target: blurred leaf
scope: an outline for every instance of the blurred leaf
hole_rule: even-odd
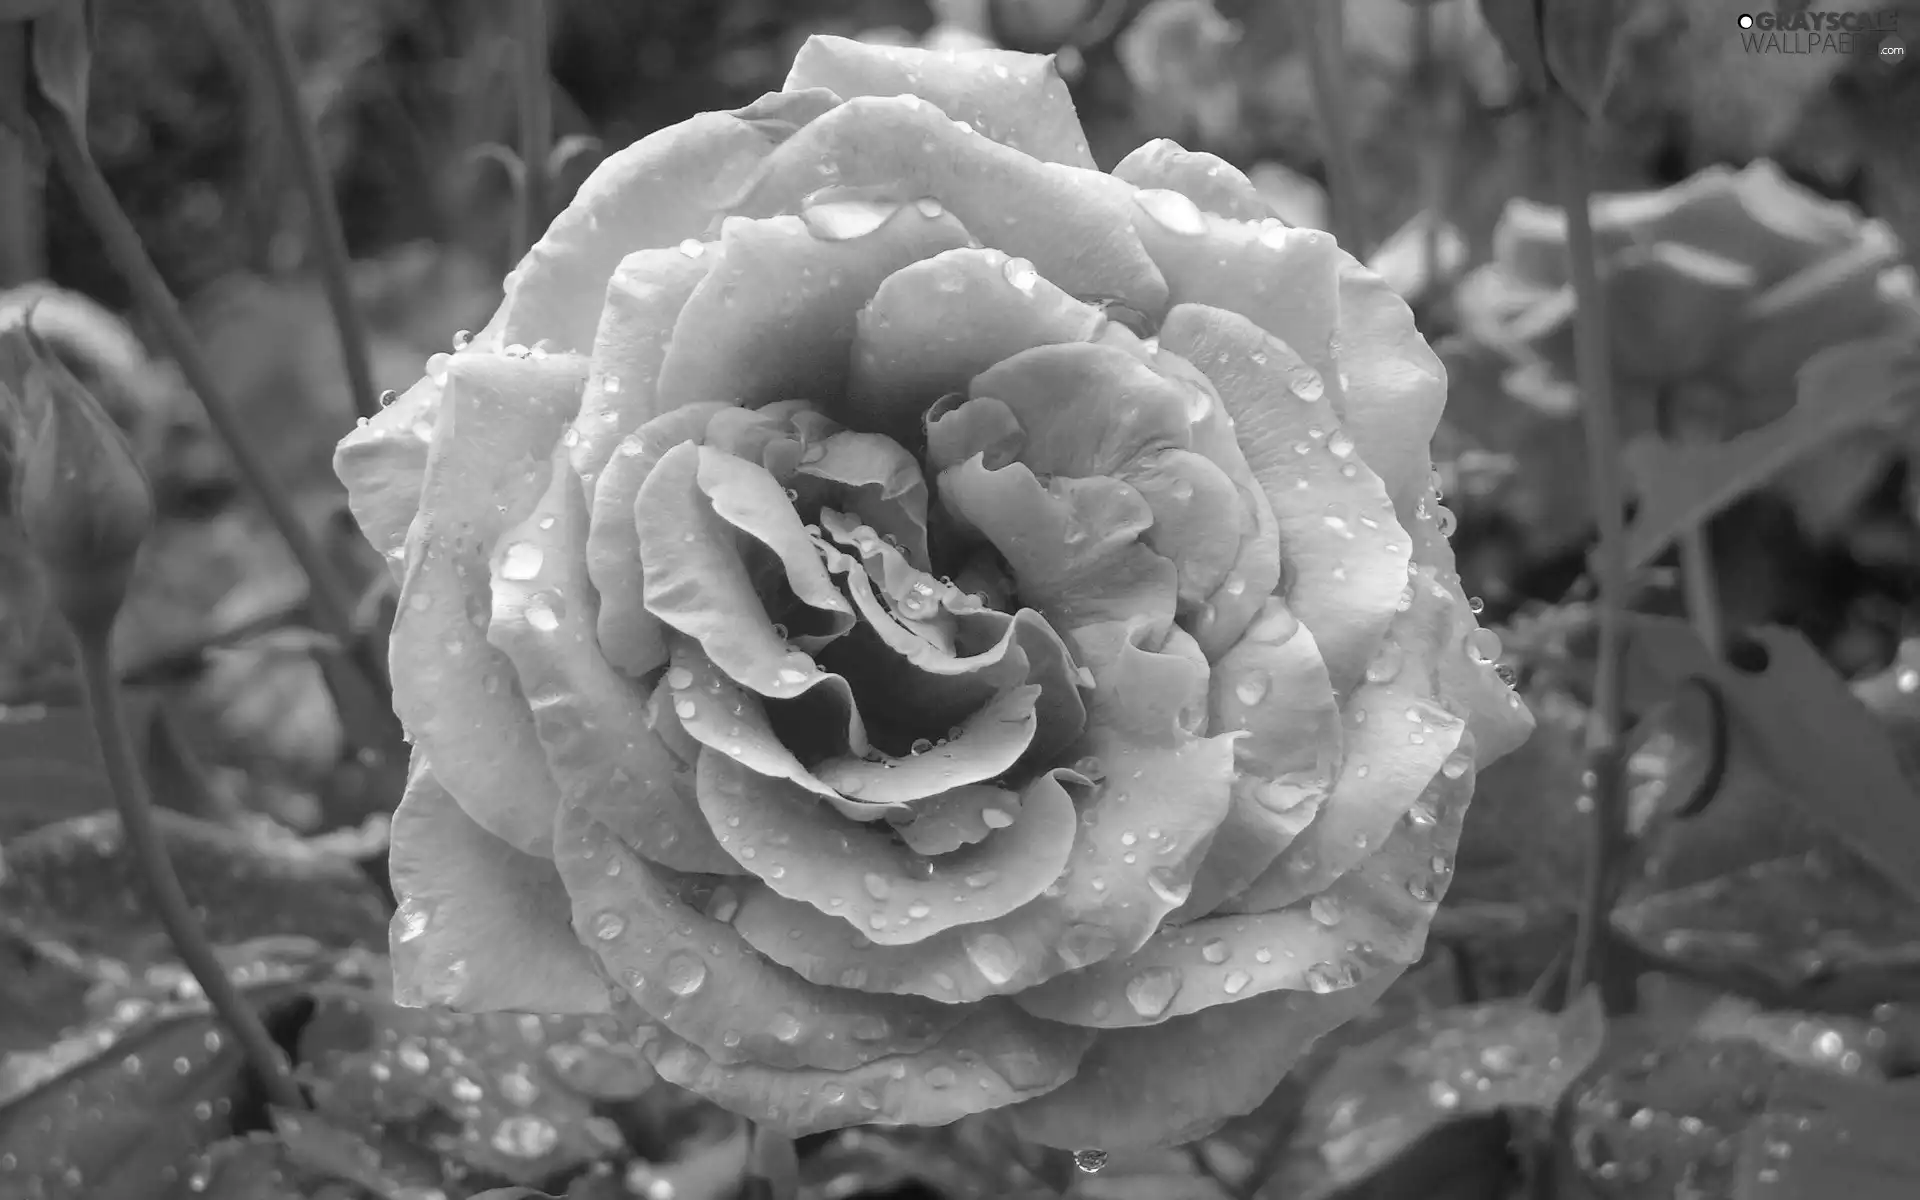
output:
[[[1606,1026],[1598,995],[1590,990],[1560,1014],[1545,1013],[1515,999],[1442,1010],[1344,1052],[1311,1086],[1302,1119],[1280,1171],[1269,1185],[1291,1200],[1311,1200],[1334,1195],[1367,1179],[1445,1126],[1510,1108],[1551,1112],[1569,1086],[1593,1062],[1605,1042]]]
[[[411,1128],[418,1143],[468,1167],[516,1183],[537,1184],[557,1172],[594,1162],[626,1147],[621,1130],[594,1110],[598,1099],[629,1099],[647,1092],[655,1079],[636,1048],[605,1021],[506,1014],[459,1014],[437,1009],[405,1009],[391,1003],[382,979],[370,987],[322,988],[318,1010],[301,1035],[301,1059],[310,1065],[317,1104],[324,1114],[371,1141],[381,1130]]]
[[[1542,0],[1478,0],[1482,16],[1518,70],[1527,88],[1536,95],[1545,95],[1549,86],[1548,68],[1544,53],[1542,21]]]
[[[1634,0],[1538,0],[1541,45],[1548,74],[1590,120],[1600,120],[1620,75],[1621,31]]]
[[[215,944],[230,944],[267,936],[304,936],[332,946],[382,945],[388,913],[384,899],[353,862],[315,851],[285,832],[243,831],[160,809],[154,814],[187,896]],[[76,818],[46,826],[14,841],[8,848],[9,877],[0,884],[0,910],[31,936],[141,966],[172,959],[171,946],[155,915],[139,868],[126,850],[118,813]]]
[[[1685,972],[1716,980],[1724,986],[1793,996],[1820,981],[1864,976],[1850,992],[1868,995],[1915,994],[1920,987],[1920,909],[1875,872],[1816,853],[1760,863],[1712,880],[1625,901],[1614,913],[1614,926],[1649,953]]]
[[[744,1176],[745,1183],[743,1200],[796,1200],[799,1190],[799,1164],[793,1139],[754,1125],[748,1132],[750,1144]]]
[[[1685,622],[1669,618],[1638,618],[1630,625],[1626,682],[1629,704],[1643,711],[1690,679],[1705,680],[1718,690],[1736,734],[1816,825],[1831,832],[1910,897],[1920,897],[1920,797],[1905,778],[1885,727],[1866,709],[1800,632],[1773,627],[1757,629],[1728,651],[1729,661],[1716,660]]]
[[[1694,1027],[1695,1035],[1707,1041],[1744,1040],[1760,1045],[1785,1061],[1804,1068],[1864,1079],[1885,1079],[1898,1064],[1896,1050],[1884,1024],[1877,1020],[1803,1012],[1762,1010],[1756,1003],[1734,996],[1722,996],[1700,1015]]]
[[[376,1144],[318,1112],[292,1112],[277,1108],[272,1111],[272,1122],[290,1161],[322,1179],[351,1182],[385,1200],[411,1200],[420,1190],[440,1183],[442,1174],[439,1161],[419,1148],[406,1145]]]
[[[1795,406],[1767,424],[1717,444],[1677,446],[1658,439],[1646,439],[1628,447],[1626,462],[1639,491],[1640,505],[1629,532],[1629,557],[1634,568],[1644,567],[1658,557],[1679,534],[1692,530],[1739,498],[1764,485],[1800,457],[1848,433],[1882,424],[1920,399],[1920,365],[1910,339],[1901,337],[1864,340],[1831,347],[1814,355],[1799,372]]]
[[[231,1133],[233,1109],[248,1087],[245,1058],[202,1005],[134,1010],[131,1020],[108,1020],[79,1030],[37,1053],[11,1056],[0,1064],[0,1195],[42,1195],[49,1200],[148,1200],[157,1181],[172,1181],[199,1151]],[[248,1000],[265,1011],[299,998],[300,985],[276,984],[247,991]]]
[[[1765,1112],[1748,1126],[1741,1144],[1733,1195],[1736,1200],[1827,1200],[1840,1195],[1852,1200],[1908,1200],[1920,1178],[1920,1081],[1893,1083],[1850,1080],[1817,1073],[1792,1071],[1779,1074],[1770,1091]]]
[[[100,764],[98,744],[88,714],[81,707],[0,706],[0,842],[11,842],[31,829],[74,816],[114,808],[114,800]],[[136,738],[136,753],[146,759],[155,697],[151,691],[123,690],[129,725]]]
[[[0,927],[0,1054],[43,1046],[73,1021],[74,1014],[83,1008],[86,991],[92,981],[77,965],[44,954],[29,940]]]
[[[188,1174],[175,1195],[196,1197],[202,1200],[309,1200],[304,1175],[288,1161],[284,1145],[273,1135],[258,1133],[223,1141],[211,1146]]]
[[[34,15],[30,33],[34,80],[46,100],[75,131],[83,148],[87,140],[87,117],[91,55],[91,0],[65,0],[42,8]]]

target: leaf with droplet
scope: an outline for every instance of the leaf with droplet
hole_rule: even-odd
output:
[[[1920,798],[1906,779],[1886,731],[1800,632],[1774,627],[1758,629],[1730,650],[1728,661],[1717,660],[1684,622],[1674,618],[1639,618],[1629,632],[1627,679],[1629,702],[1644,710],[1675,692],[1682,681],[1698,677],[1716,687],[1742,740],[1803,808],[1805,817],[1844,840],[1852,851],[1883,873],[1896,888],[1920,899]]]
[[[247,1066],[238,1048],[201,1005],[177,1005],[162,1010],[139,1006],[131,1023],[108,1021],[88,1026],[37,1053],[13,1055],[0,1062],[0,1195],[43,1195],[48,1200],[142,1200],[153,1195],[154,1181],[180,1177],[193,1156],[231,1132],[233,1104],[246,1095]],[[305,990],[297,984],[279,983],[245,993],[271,1026]]]
[[[1734,1200],[1823,1200],[1840,1195],[1855,1200],[1907,1200],[1920,1177],[1920,1143],[1913,1135],[1920,1126],[1920,1081],[1871,1082],[1838,1078],[1815,1072],[1788,1071],[1775,1077],[1764,1112],[1748,1126],[1741,1141],[1732,1194]]]
[[[267,936],[301,936],[339,947],[380,945],[386,920],[385,903],[364,873],[351,861],[315,850],[281,830],[238,830],[166,810],[156,810],[155,817],[190,904],[201,913],[209,936],[218,945]],[[174,958],[134,858],[125,851],[118,814],[108,813],[61,821],[14,840],[7,850],[8,876],[0,884],[0,904],[22,928],[41,938],[142,966]]]
[[[417,1147],[389,1138],[370,1140],[323,1113],[307,1111],[297,1112],[276,1108],[271,1111],[273,1127],[293,1164],[324,1180],[350,1182],[381,1197],[397,1199],[409,1188],[431,1188],[443,1181],[439,1160]]]
[[[1522,1001],[1506,1000],[1433,1012],[1345,1052],[1310,1086],[1302,1119],[1277,1176],[1279,1192],[1304,1200],[1330,1195],[1374,1175],[1439,1127],[1508,1108],[1551,1112],[1570,1085],[1599,1055],[1605,1038],[1605,1020],[1596,992],[1589,990],[1560,1014],[1544,1013]]]
[[[1640,492],[1640,505],[1628,534],[1630,561],[1637,568],[1651,563],[1679,535],[1696,528],[1742,496],[1766,484],[1800,458],[1846,434],[1883,425],[1920,402],[1920,365],[1910,337],[1885,337],[1852,342],[1822,350],[1799,368],[1796,405],[1770,423],[1716,444],[1677,446],[1653,438],[1630,446],[1626,462]]]

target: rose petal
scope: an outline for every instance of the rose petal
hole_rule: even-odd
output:
[[[913,262],[968,243],[969,233],[958,220],[942,211],[930,216],[910,203],[894,208],[855,236],[824,236],[803,215],[727,220],[721,230],[717,260],[681,310],[659,374],[656,402],[666,409],[698,401],[730,401],[748,408],[798,396],[837,396],[845,390],[856,315],[887,276]]]
[[[435,761],[438,780],[482,827],[528,853],[547,854],[557,794],[526,703],[514,684],[511,665],[484,639],[490,604],[486,588],[488,557],[502,533],[531,510],[549,483],[548,451],[576,410],[586,364],[577,356],[520,359],[470,352],[452,357],[422,492],[421,508],[409,537],[409,564],[390,641],[395,710],[421,750]]]
[[[814,766],[814,774],[842,795],[869,804],[900,805],[959,786],[991,780],[1004,774],[1025,756],[1038,725],[1034,709],[1043,689],[1030,684],[1011,688],[993,698],[963,720],[946,744],[906,757],[891,757],[875,762],[848,755],[828,759]]]
[[[871,43],[815,34],[798,51],[784,87],[824,87],[844,98],[913,94],[936,105],[950,118],[963,121],[991,139],[1042,160],[1091,169],[1096,167],[1065,83],[1050,56],[995,50],[958,54]]]
[[[552,482],[532,513],[503,537],[490,565],[493,612],[488,639],[513,662],[561,798],[597,814],[619,813],[608,822],[639,852],[675,870],[724,874],[741,870],[715,841],[699,813],[675,787],[684,770],[648,727],[648,693],[612,669],[595,643],[597,595],[585,577],[586,506],[563,446],[555,450]]]
[[[843,431],[834,433],[804,451],[797,472],[835,485],[841,493],[833,497],[835,503],[851,510],[881,535],[892,537],[909,563],[924,571],[930,565],[927,538],[927,486],[918,463],[899,443],[874,433]]]
[[[1060,786],[1037,784],[1025,790],[1019,818],[1005,832],[936,859],[912,854],[880,826],[850,823],[788,781],[758,775],[710,749],[701,755],[698,777],[700,806],[722,846],[778,894],[808,903],[849,923],[875,944],[911,944],[955,926],[996,919],[1032,900],[1060,874],[1073,844],[1076,827],[1075,807]]]
[[[941,1125],[1049,1091],[1070,1078],[1092,1032],[1050,1025],[1003,1003],[967,1008],[967,1018],[933,1046],[916,1054],[878,1060],[844,1072],[774,1070],[760,1065],[721,1065],[699,1049],[671,1035],[651,1038],[643,1049],[661,1077],[770,1128],[794,1137],[854,1125],[880,1123],[928,1127]]]
[[[976,845],[998,829],[1008,828],[1023,809],[1020,793],[989,785],[968,785],[922,799],[911,807],[911,820],[893,826],[894,831],[914,854],[925,856],[946,855],[967,846]]]
[[[596,636],[609,663],[636,679],[664,664],[668,655],[666,626],[645,607],[645,587],[636,504],[642,484],[667,451],[685,441],[701,442],[710,419],[728,406],[708,403],[687,406],[653,418],[621,443],[594,485],[592,512],[586,548],[586,564],[590,580],[601,599]]]
[[[408,530],[418,510],[442,387],[425,376],[394,401],[360,424],[336,446],[333,469],[347,489],[349,507],[361,532],[380,555],[397,580],[404,577],[404,550]]]
[[[1129,224],[1130,188],[1098,172],[1044,162],[969,131],[960,130],[932,104],[909,97],[853,99],[807,127],[772,154],[732,210],[753,217],[793,211],[827,179],[845,188],[885,188],[897,199],[935,198],[985,241],[1032,262],[1041,274],[1074,296],[1120,301],[1152,320],[1166,311],[1165,282]]]
[[[480,828],[439,784],[423,756],[417,754],[404,794],[392,817],[389,870],[394,893],[400,904],[391,931],[395,1002],[406,1005],[443,1004],[466,1012],[510,1010],[560,1014],[608,1013],[607,987],[594,970],[592,958],[569,933],[570,903],[558,872],[550,860],[523,853]]]
[[[1229,813],[1202,864],[1188,900],[1175,917],[1181,921],[1209,913],[1261,875],[1316,815],[1335,778],[1343,750],[1341,716],[1324,663],[1309,628],[1292,617],[1283,600],[1273,597],[1243,639],[1216,664],[1210,681],[1213,732],[1245,731],[1235,750],[1236,774]]]
[[[1247,461],[1266,492],[1279,528],[1281,551],[1294,576],[1287,594],[1290,607],[1313,633],[1337,692],[1353,687],[1390,624],[1406,579],[1411,546],[1399,526],[1381,480],[1360,460],[1354,442],[1334,420],[1326,402],[1289,392],[1288,381],[1299,360],[1288,345],[1267,335],[1241,315],[1198,305],[1176,307],[1162,330],[1162,344],[1203,371],[1214,384],[1231,415]]]
[[[942,395],[964,391],[972,378],[995,363],[1036,345],[1089,340],[1107,323],[1101,309],[1076,299],[1029,266],[995,249],[966,249],[948,251],[901,269],[884,281],[858,317],[847,396],[849,419],[862,426],[916,441],[921,417]]]
[[[550,349],[585,352],[592,347],[608,281],[624,258],[638,249],[671,247],[686,239],[702,237],[720,206],[745,183],[774,147],[839,102],[830,92],[816,89],[772,94],[741,110],[703,113],[645,137],[606,158],[581,185],[573,199],[506,281],[506,298],[489,331],[490,345],[549,343]]]
[[[1183,925],[1164,925],[1138,952],[1123,960],[1112,958],[1024,991],[1015,1000],[1024,1009],[1046,1019],[1107,1029],[1156,1024],[1220,1005],[1239,1004],[1275,990],[1327,993],[1350,988],[1383,972],[1396,975],[1421,957],[1433,910],[1447,883],[1470,790],[1437,775],[1423,800],[1419,821],[1395,828],[1377,853],[1317,895],[1280,910],[1251,915],[1205,917]]]
[[[715,258],[702,245],[697,254],[678,248],[641,250],[622,259],[605,289],[605,301],[593,341],[590,371],[579,412],[569,433],[572,468],[591,486],[622,440],[662,413],[656,393],[657,378],[678,316],[699,283],[705,278]]]
[[[1145,142],[1120,161],[1112,170],[1114,176],[1143,189],[1169,189],[1187,196],[1203,211],[1234,220],[1259,221],[1278,217],[1272,206],[1242,171],[1217,155],[1185,149],[1171,139],[1161,138]]]
[[[892,1054],[913,1053],[937,1042],[964,1014],[949,1006],[895,998],[884,999],[811,984],[753,954],[725,922],[704,914],[679,894],[664,869],[635,856],[581,809],[563,805],[555,834],[556,862],[573,902],[573,922],[579,936],[644,1012],[669,1031],[691,1042],[722,1063],[753,1063],[774,1069],[807,1068],[846,1070]]]
[[[1355,444],[1359,457],[1382,479],[1402,525],[1410,523],[1432,470],[1430,444],[1446,401],[1447,384],[1444,366],[1420,334],[1408,304],[1378,275],[1343,252],[1337,274],[1340,319],[1336,369],[1340,380],[1339,417]]]
[[[1424,573],[1415,581],[1413,605],[1397,620],[1379,661],[1400,663],[1396,671],[1375,670],[1353,691],[1343,710],[1345,752],[1337,779],[1315,819],[1250,886],[1220,906],[1221,912],[1270,912],[1320,891],[1372,854],[1456,750],[1465,734],[1465,721],[1435,704],[1434,676],[1443,632],[1450,624],[1447,595]]]
[[[779,483],[763,468],[706,446],[684,443],[666,452],[641,486],[635,506],[647,610],[670,627],[698,642],[708,658],[731,678],[764,696],[793,697],[813,686],[813,672],[794,666],[795,651],[774,627],[767,601],[759,592],[745,548],[756,544],[777,559],[785,584],[802,607],[780,615],[809,621],[801,632],[837,635],[853,625],[853,607],[839,594]]]

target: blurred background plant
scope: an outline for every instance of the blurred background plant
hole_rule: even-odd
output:
[[[297,1068],[311,1111],[272,1106],[154,919],[114,810],[63,628],[12,511],[0,511],[0,1193],[55,1197],[463,1197],[518,1187],[582,1197],[872,1196],[1365,1197],[1911,1196],[1920,1183],[1920,1049],[1920,496],[1915,265],[1920,262],[1920,65],[1857,53],[1751,54],[1738,36],[1736,0],[927,0],[270,0],[0,0],[0,27],[57,7],[87,12],[92,33],[85,144],[185,317],[244,440],[359,609],[344,635],[312,610],[308,578],[189,385],[172,338],[99,237],[85,200],[24,132],[0,127],[0,328],[32,308],[34,328],[121,427],[152,482],[157,510],[112,647],[137,753],[192,906],[236,985]],[[399,746],[341,674],[342,638],[382,627],[386,572],[354,534],[328,460],[357,411],[325,287],[321,236],[251,10],[279,20],[352,262],[343,283],[366,328],[373,389],[405,388],[455,331],[485,323],[503,271],[606,151],[700,110],[737,106],[778,85],[799,42],[818,31],[939,49],[995,45],[1056,55],[1102,163],[1161,136],[1241,166],[1286,221],[1335,228],[1406,296],[1451,371],[1450,405],[1435,448],[1465,588],[1502,627],[1503,662],[1542,721],[1530,745],[1485,773],[1428,957],[1364,1022],[1335,1034],[1256,1113],[1177,1153],[1110,1149],[1103,1165],[1034,1153],[992,1120],[925,1132],[860,1130],[802,1141],[795,1180],[739,1122],[670,1088],[594,1024],[397,1009],[384,988],[384,826],[404,769]],[[1588,103],[1594,251],[1621,471],[1633,501],[1626,588],[1598,592],[1590,416],[1564,190],[1517,13],[1545,31],[1548,68]],[[1582,743],[1596,702],[1597,612],[1628,613],[1617,696],[1625,822],[1598,892],[1579,887],[1600,781]],[[1569,943],[1581,913],[1602,934],[1608,1003],[1569,988]],[[17,29],[0,34],[0,91],[27,76]],[[546,70],[527,69],[526,11],[546,22]],[[1886,0],[1904,28],[1920,28],[1920,0]],[[15,434],[0,433],[0,480],[15,471]]]

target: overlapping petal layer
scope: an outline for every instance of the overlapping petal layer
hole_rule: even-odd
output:
[[[661,1075],[793,1133],[867,1122],[934,1124],[1013,1105],[1030,1135],[1063,1147],[1187,1138],[1255,1105],[1315,1038],[1362,1010],[1422,949],[1477,767],[1519,744],[1530,720],[1488,665],[1430,502],[1428,445],[1446,385],[1403,303],[1323,234],[1280,226],[1243,175],[1216,159],[1157,142],[1101,175],[1048,61],[1014,54],[943,55],[817,38],[801,52],[785,92],[654,135],[608,160],[512,277],[494,323],[340,448],[338,466],[368,537],[404,571],[394,654],[396,705],[422,756],[394,829],[399,993],[470,1008],[619,1012],[647,1029]]]

